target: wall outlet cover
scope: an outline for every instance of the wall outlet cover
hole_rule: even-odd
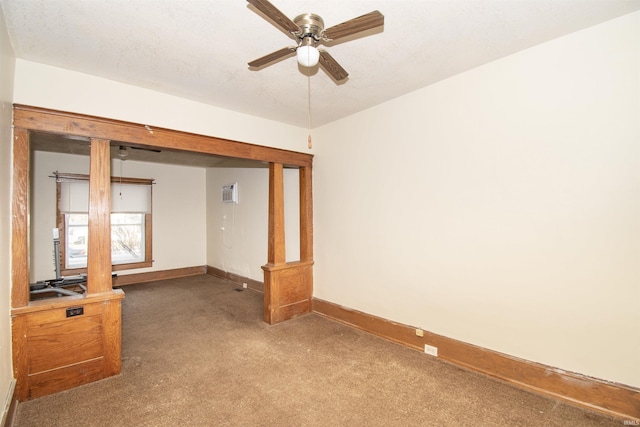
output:
[[[424,352],[427,354],[437,357],[438,355],[438,348],[436,347],[425,344],[424,347]]]

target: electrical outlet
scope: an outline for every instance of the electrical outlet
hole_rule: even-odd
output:
[[[414,331],[416,332],[416,336],[421,337],[425,336],[424,335],[424,331],[422,329],[418,328]]]
[[[427,354],[437,357],[438,355],[438,348],[434,346],[432,346],[425,344],[424,347],[424,352]]]
[[[242,285],[244,289],[247,289],[248,287],[247,283],[243,283]]]

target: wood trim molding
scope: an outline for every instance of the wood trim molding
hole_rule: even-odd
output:
[[[207,266],[196,266],[192,267],[188,267],[142,273],[137,273],[113,277],[113,286],[117,287],[141,283],[186,277],[205,274],[207,270]]]
[[[640,389],[585,376],[521,359],[446,337],[425,331],[422,337],[416,335],[416,328],[345,307],[326,301],[313,298],[313,311],[326,317],[422,352],[425,344],[438,347],[438,358],[455,364],[502,380],[520,387],[610,415],[634,422],[640,422]]]
[[[5,404],[0,421],[0,426],[5,427],[9,427],[13,426],[15,415],[17,412],[18,401],[16,387],[16,380],[14,379],[10,382],[10,386],[6,397]]]
[[[246,283],[248,288],[261,293],[264,293],[264,283],[250,278],[233,273],[222,270],[215,267],[210,266],[206,266],[206,274],[210,275],[231,281],[241,286]]]

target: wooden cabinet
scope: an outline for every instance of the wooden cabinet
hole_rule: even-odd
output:
[[[12,309],[13,364],[17,385],[18,400],[22,401],[54,393],[114,375],[119,374],[121,369],[121,302],[124,294],[120,289],[102,294],[88,297],[65,297],[31,302],[30,306]]]

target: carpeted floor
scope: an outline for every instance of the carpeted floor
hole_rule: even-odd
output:
[[[240,291],[234,283],[205,275],[190,278],[127,286],[123,303],[123,367],[121,375],[74,389],[19,404],[14,426],[382,426],[621,426],[621,421],[521,390],[485,376],[467,371],[442,361],[313,314],[271,327],[262,321],[262,294],[249,290]]]

